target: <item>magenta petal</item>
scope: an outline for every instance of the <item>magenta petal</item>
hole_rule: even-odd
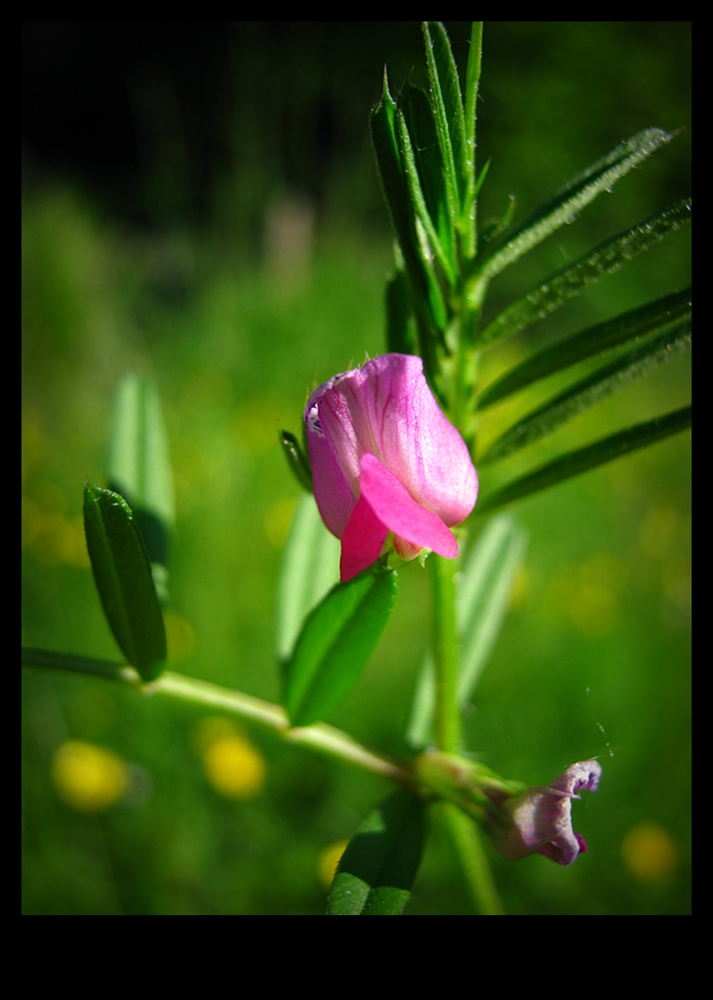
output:
[[[362,496],[357,503],[342,535],[342,544],[340,564],[340,581],[346,582],[376,561],[380,554],[389,530],[376,516],[366,499]]]
[[[458,556],[458,545],[452,533],[439,517],[416,502],[395,476],[373,454],[363,454],[360,465],[361,472],[360,483],[362,499],[366,499],[376,517],[392,532],[417,548],[428,548],[445,557],[452,558]]]

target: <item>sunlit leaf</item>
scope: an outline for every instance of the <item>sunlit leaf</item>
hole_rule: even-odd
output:
[[[164,668],[167,653],[164,623],[145,546],[129,506],[121,495],[88,483],[84,491],[84,522],[87,546],[95,582],[108,623],[121,650],[130,665],[134,666],[144,681],[154,680]]]
[[[339,579],[340,542],[325,527],[313,496],[302,495],[298,503],[283,556],[278,590],[277,611],[277,656],[282,665],[288,661],[307,614],[319,603]]]
[[[164,605],[168,599],[168,568],[170,540],[174,524],[174,503],[173,482],[167,437],[158,393],[154,384],[130,373],[122,379],[116,394],[107,467],[107,480],[109,488],[124,497],[130,506],[146,547],[159,597]]]
[[[463,570],[457,579],[456,606],[458,638],[460,647],[457,695],[461,710],[469,704],[480,676],[500,632],[509,603],[517,572],[522,562],[526,547],[526,532],[508,515],[503,515],[489,522],[479,535],[474,546],[466,551]],[[429,650],[424,659],[418,681],[406,734],[407,741],[412,748],[421,750],[433,742],[433,715],[435,707],[435,679],[433,657]]]
[[[336,585],[307,617],[287,666],[285,678],[285,704],[292,726],[305,726],[325,718],[341,703],[356,682],[371,655],[391,613],[397,592],[397,575],[393,570],[378,563],[350,580]]]
[[[330,891],[327,911],[328,915],[400,915],[408,901],[421,860],[425,833],[424,802],[417,796],[405,790],[397,790],[369,814],[349,843],[341,859]]]

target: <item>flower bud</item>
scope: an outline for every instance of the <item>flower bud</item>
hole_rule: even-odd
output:
[[[440,410],[424,376],[420,357],[390,353],[367,362],[363,367],[333,377],[313,392],[304,411],[315,497],[321,516],[329,530],[342,541],[340,580],[347,581],[377,560],[391,534],[394,548],[402,558],[411,559],[427,548],[449,558],[458,555],[458,546],[450,528],[462,522],[475,505],[478,485],[476,472],[463,439]]]

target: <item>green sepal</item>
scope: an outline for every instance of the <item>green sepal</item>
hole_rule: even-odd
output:
[[[306,726],[325,718],[342,702],[358,679],[370,656],[389,618],[397,594],[397,574],[380,561],[347,582],[337,584],[307,617],[287,666],[285,676],[285,706],[292,726]]]
[[[309,492],[313,492],[313,487],[310,463],[308,458],[295,436],[288,431],[280,429],[279,438],[290,469],[301,486]]]
[[[127,662],[135,668],[144,681],[154,680],[164,670],[167,653],[164,623],[149,560],[141,534],[129,506],[121,495],[101,488],[90,482],[84,488],[84,524],[88,551],[95,582],[109,626]]]
[[[400,915],[409,899],[411,891],[421,860],[425,835],[425,803],[417,796],[403,788],[393,793],[368,815],[348,845],[341,859],[329,894],[327,915]]]

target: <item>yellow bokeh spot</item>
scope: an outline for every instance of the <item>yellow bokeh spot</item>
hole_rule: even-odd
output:
[[[332,844],[323,850],[319,856],[317,869],[320,882],[325,890],[328,891],[335,876],[338,864],[348,844],[348,840],[342,840]]]
[[[193,731],[193,748],[202,760],[207,778],[214,790],[225,797],[244,800],[254,797],[263,789],[266,775],[266,763],[261,753],[238,729],[232,722],[221,717],[207,717],[198,722]]]
[[[266,768],[264,759],[257,749],[245,739],[235,736],[230,736],[213,742],[206,751],[203,760],[206,774],[210,783],[218,793],[228,798],[249,799],[258,794],[264,785]]]
[[[622,856],[627,869],[637,880],[649,884],[656,884],[665,880],[677,869],[679,860],[679,852],[668,832],[661,825],[651,822],[643,822],[633,826],[622,842]]]
[[[123,796],[129,783],[128,773],[125,765],[119,756],[112,752],[88,743],[77,741],[67,741],[58,748],[53,759],[51,769],[52,779],[58,795],[68,805],[82,812],[95,813],[108,809]]]

